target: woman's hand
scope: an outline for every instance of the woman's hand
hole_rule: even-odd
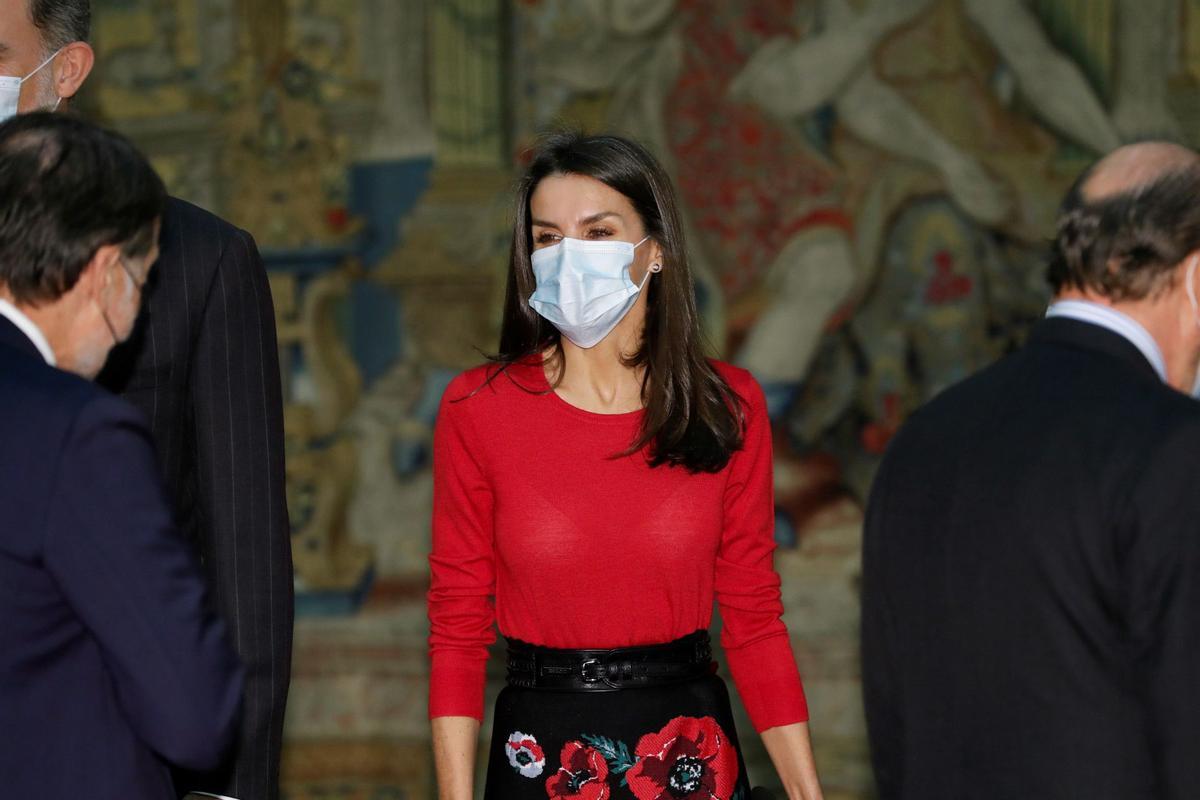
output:
[[[432,738],[439,800],[472,800],[475,762],[480,723],[472,717],[448,716],[433,718],[432,723]]]
[[[823,796],[816,771],[807,722],[769,728],[761,733],[761,738],[776,769],[789,800],[822,800]]]

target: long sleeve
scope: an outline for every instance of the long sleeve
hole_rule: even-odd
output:
[[[431,665],[429,716],[470,716],[482,720],[485,671],[489,645],[493,642],[495,571],[493,545],[493,493],[479,460],[465,407],[475,398],[462,399],[471,392],[461,377],[452,382],[444,394],[435,429],[434,454],[434,502],[432,526],[431,584],[428,596]]]
[[[774,513],[771,433],[763,393],[758,384],[749,380],[746,388],[738,390],[744,395],[746,418],[743,449],[734,455],[724,498],[724,526],[716,563],[715,591],[723,623],[721,642],[740,696],[756,730],[805,721],[808,717],[807,705],[786,626],[781,619],[783,611],[780,593],[780,579],[774,568]]]
[[[119,400],[105,398],[82,409],[62,454],[44,542],[45,566],[99,645],[124,714],[138,735],[167,761],[196,770],[214,767],[235,733],[243,679],[221,623],[208,611],[205,586],[188,543],[173,528],[150,437],[135,411]]]
[[[887,460],[885,459],[875,479],[868,503],[864,525],[861,642],[864,699],[872,761],[880,798],[901,797],[904,731],[898,692],[898,666],[895,661],[894,628],[882,567],[885,562],[886,524],[889,518],[887,503]]]
[[[1196,677],[1200,672],[1200,522],[1200,493],[1196,486],[1197,455],[1200,451],[1200,424],[1193,422],[1185,429],[1172,431],[1163,444],[1152,452],[1133,492],[1126,532],[1130,539],[1124,560],[1129,578],[1128,630],[1132,640],[1131,652],[1141,676],[1140,694],[1144,699],[1146,718],[1145,732],[1157,765],[1156,797],[1172,800],[1194,797],[1200,781],[1200,761],[1195,757],[1200,744],[1200,689]]]
[[[233,758],[221,772],[193,779],[191,788],[228,795],[244,800],[275,800],[279,795],[278,780],[284,714],[290,676],[294,605],[290,533],[286,502],[281,390],[273,308],[266,272],[250,235],[228,227],[228,232],[205,304],[194,352],[189,387],[196,476],[199,546],[212,581],[217,607],[230,628],[233,643],[246,668],[244,721]]]

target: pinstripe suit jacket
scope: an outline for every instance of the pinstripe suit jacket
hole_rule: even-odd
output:
[[[273,308],[265,271],[251,235],[190,204],[171,198],[163,216],[159,259],[147,287],[142,315],[131,339],[112,353],[99,382],[143,411],[151,426],[180,528],[197,547],[220,615],[246,668],[244,716],[240,737],[228,762],[214,774],[176,776],[179,789],[214,792],[246,800],[276,800],[283,720],[290,674],[293,614],[292,566],[285,490],[281,392]]]

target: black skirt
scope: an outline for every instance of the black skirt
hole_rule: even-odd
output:
[[[665,686],[630,688],[610,692],[554,691],[506,686],[497,697],[484,796],[485,800],[506,800],[520,798],[560,800],[711,800],[749,800],[749,787],[724,680],[712,674]]]

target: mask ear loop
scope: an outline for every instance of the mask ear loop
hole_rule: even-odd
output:
[[[98,300],[92,299],[95,305],[112,338],[114,347],[120,343],[115,329],[106,311],[103,303]],[[106,282],[106,288],[111,284]]]
[[[21,79],[22,84],[54,60],[62,51],[66,47],[60,47],[33,70]]]
[[[65,46],[60,48],[51,55],[27,75],[20,79],[20,85],[22,85],[32,77],[42,70],[45,66],[53,61],[65,48]],[[58,94],[55,104],[48,110],[52,113],[57,111],[61,104],[63,97]]]
[[[1200,307],[1198,303],[1193,281],[1200,255],[1192,256],[1187,269],[1185,280],[1186,284],[1185,288],[1193,314],[1196,325],[1200,328]],[[1200,399],[1200,370],[1194,380],[1191,395],[1195,398]]]
[[[1193,284],[1194,275],[1200,255],[1192,256],[1192,258],[1187,269],[1185,280],[1186,285],[1185,287],[1191,308],[1193,312],[1197,325],[1200,326],[1200,304],[1198,304],[1196,293]]]
[[[661,264],[650,265],[647,269],[642,281],[638,286],[638,291],[640,292],[648,281],[650,276],[661,271]],[[633,246],[635,250],[643,243],[651,238],[648,234]]]

